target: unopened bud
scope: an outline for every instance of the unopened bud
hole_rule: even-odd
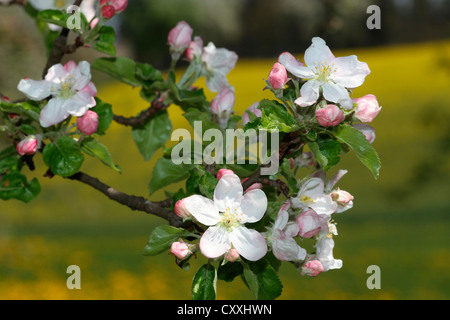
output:
[[[344,119],[344,115],[342,110],[337,106],[332,104],[328,105],[326,105],[322,108],[321,108],[316,111],[316,116],[318,123],[322,126],[327,127],[332,126],[336,126],[341,123]]]
[[[91,135],[97,131],[98,125],[98,115],[96,112],[88,110],[83,117],[81,117],[77,118],[77,127],[83,134],[87,135]]]

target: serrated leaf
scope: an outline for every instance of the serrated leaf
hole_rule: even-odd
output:
[[[244,281],[256,299],[261,300],[273,300],[281,295],[283,286],[276,272],[270,264],[264,259],[254,262],[244,264],[244,270],[243,275]]]
[[[265,99],[259,102],[259,107],[262,111],[262,115],[261,120],[259,127],[266,130],[270,132],[276,131],[285,132],[291,132],[297,130],[298,128],[291,114],[287,111],[286,111],[285,107],[276,101]]]
[[[358,158],[372,173],[376,180],[379,176],[379,171],[381,167],[381,162],[379,157],[376,151],[362,133],[356,129],[350,126],[346,125],[340,125],[337,129],[335,133],[336,138],[341,142],[349,146],[355,153]]]
[[[109,26],[102,26],[98,32],[98,36],[93,46],[93,49],[102,53],[109,54],[107,55],[115,56],[116,54],[115,41],[115,32],[113,28]]]
[[[191,233],[185,229],[173,227],[168,225],[162,225],[156,227],[151,234],[149,238],[148,242],[142,251],[143,255],[150,256],[156,255],[166,250],[171,247],[172,243],[176,241],[181,237],[187,237],[191,235]]]
[[[91,156],[96,157],[109,167],[118,172],[121,172],[120,168],[116,165],[114,163],[112,159],[111,155],[108,150],[107,147],[102,144],[97,140],[91,137],[83,139],[81,146],[81,150],[87,154]]]
[[[150,160],[155,152],[160,148],[164,146],[166,142],[170,139],[172,131],[172,124],[167,111],[164,110],[150,117],[144,125],[134,126],[132,130],[132,136],[139,150],[145,161]]]
[[[191,291],[193,300],[214,300],[216,297],[216,290],[217,274],[216,270],[214,266],[210,264],[206,264],[201,266],[195,275],[193,281]]]
[[[322,167],[324,171],[328,171],[330,168],[339,163],[341,150],[340,143],[334,139],[326,135],[320,135],[316,137],[315,141],[307,141],[309,147],[313,153],[315,158]]]
[[[173,183],[186,179],[189,175],[189,171],[186,166],[182,164],[178,165],[174,164],[171,159],[164,158],[160,158],[157,162],[153,170],[152,177],[149,186],[149,191],[151,195],[156,191]]]
[[[80,147],[78,143],[70,137],[65,136],[58,139],[57,143],[51,143],[46,145],[43,151],[43,158],[46,165],[50,167],[51,171],[55,174],[64,177],[68,177],[78,172],[84,160],[84,156],[80,152]]]

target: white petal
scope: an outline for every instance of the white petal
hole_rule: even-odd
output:
[[[305,57],[304,55],[305,62],[308,67],[312,68],[316,65],[320,65],[321,63],[330,62],[335,58],[328,46],[326,44],[324,40],[318,37],[314,37],[312,40],[312,44],[305,52]]]
[[[73,69],[71,73],[73,77],[74,82],[72,86],[73,90],[81,90],[89,84],[91,77],[90,70],[90,66],[89,62],[85,61],[81,61],[80,63],[79,61],[77,68]]]
[[[325,99],[332,102],[337,103],[341,100],[349,100],[350,98],[349,94],[347,90],[347,89],[340,85],[332,83],[325,83],[322,85],[323,91],[323,95]]]
[[[42,127],[48,127],[59,123],[66,119],[70,115],[65,111],[64,107],[65,100],[61,98],[53,98],[48,101],[46,106],[41,110],[40,115],[40,123]]]
[[[366,76],[370,74],[370,70],[367,63],[358,61],[357,56],[352,55],[347,57],[339,57],[334,59],[333,63],[336,70],[331,76],[332,80],[338,84],[347,88],[355,88],[363,84]]]
[[[200,249],[203,255],[209,258],[215,258],[219,257],[229,250],[231,249],[231,244],[229,234],[227,230],[221,227],[213,226],[207,229],[202,236],[200,240]]]
[[[70,114],[77,117],[81,117],[86,113],[88,109],[93,107],[97,104],[95,100],[89,92],[85,91],[80,91],[73,96],[66,100],[64,104],[64,109]]]
[[[319,95],[320,82],[312,80],[310,80],[303,84],[300,90],[300,97],[294,101],[296,104],[302,107],[306,107],[311,105],[315,103],[318,99]]]
[[[69,74],[69,73],[64,67],[62,64],[56,64],[49,68],[49,69],[45,77],[45,80],[50,81],[56,83],[61,83]]]
[[[214,203],[219,210],[223,212],[229,207],[231,209],[238,208],[242,200],[243,190],[240,180],[238,176],[234,174],[227,174],[222,177],[219,181],[215,189],[214,194]]]
[[[333,201],[330,195],[325,195],[325,194],[321,196],[315,199],[315,201],[308,206],[313,209],[317,214],[322,215],[329,215],[333,213],[337,210],[337,206],[336,202]]]
[[[313,199],[315,199],[323,195],[324,189],[324,183],[322,179],[315,177],[309,179],[302,184],[300,189],[298,195],[300,198],[303,194],[304,195]]]
[[[265,194],[262,190],[258,189],[254,189],[245,193],[240,206],[243,214],[242,221],[244,223],[250,222],[250,223],[258,221],[263,217],[267,209],[267,205],[268,203],[267,198]]]
[[[30,4],[36,9],[40,11],[42,10],[51,9],[55,9],[55,0],[29,0]]]
[[[332,238],[326,237],[325,238],[321,238],[317,245],[317,249],[316,253],[317,259],[321,262],[323,266],[325,271],[327,271],[331,269],[338,269],[342,267],[342,260],[338,259],[334,259],[333,255],[334,241]]]
[[[298,224],[293,222],[289,222],[286,226],[285,231],[286,237],[291,237],[291,238],[295,236],[299,233],[299,226]]]
[[[44,80],[40,80],[38,81],[30,79],[22,79],[19,83],[17,89],[26,95],[29,99],[38,101],[46,98],[51,95],[51,90],[53,85],[51,82]]]
[[[303,64],[296,60],[294,56],[288,52],[284,52],[279,56],[278,61],[280,63],[286,68],[286,70],[297,77],[302,78],[310,78],[315,76],[314,72],[309,68],[304,66]]]
[[[267,252],[267,245],[264,238],[260,233],[255,230],[251,229],[241,226],[242,227],[235,228],[229,235],[231,243],[241,256],[248,260],[252,261],[256,261],[262,258]]]
[[[220,219],[219,211],[215,206],[213,201],[205,197],[198,195],[193,195],[184,199],[185,206],[187,210],[196,220],[205,225],[209,226],[214,225],[218,223]]]
[[[278,260],[289,261],[304,260],[306,256],[306,250],[300,247],[293,238],[287,237],[285,239],[281,240],[274,241],[272,244],[272,249],[273,253]]]
[[[283,230],[286,225],[288,221],[289,217],[288,211],[282,210],[280,211],[279,211],[273,227],[274,229],[278,229]]]

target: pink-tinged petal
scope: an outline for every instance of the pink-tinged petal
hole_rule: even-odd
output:
[[[312,80],[308,80],[305,84],[304,83],[300,90],[300,97],[293,102],[301,107],[306,107],[311,105],[315,103],[317,100],[319,96],[320,82]]]
[[[65,102],[65,100],[61,98],[53,98],[48,101],[46,106],[41,110],[40,115],[40,123],[42,127],[48,127],[59,123],[66,119],[69,115],[63,107]]]
[[[69,71],[69,73],[73,71],[77,66],[76,62],[72,60],[68,61],[65,65],[64,63],[64,68],[65,68],[68,73]]]
[[[220,220],[219,210],[216,207],[213,201],[205,197],[198,195],[193,195],[184,199],[184,206],[187,211],[198,221],[203,224],[209,226],[217,224]]]
[[[247,191],[244,195],[242,201],[240,205],[243,214],[242,221],[244,223],[250,222],[250,223],[258,221],[263,217],[267,209],[267,205],[268,203],[267,198],[265,194],[262,190],[258,189],[252,189],[254,190]]]
[[[312,199],[315,199],[323,195],[324,189],[324,182],[321,178],[313,177],[304,182],[301,187],[298,194],[300,196],[304,195]]]
[[[313,71],[309,68],[304,66],[304,64],[298,61],[293,55],[288,52],[281,53],[278,59],[278,62],[282,64],[286,69],[288,71],[295,76],[301,78],[311,78],[315,75]]]
[[[330,195],[325,195],[325,194],[315,199],[313,203],[309,204],[308,206],[314,210],[317,214],[322,215],[330,215],[336,211],[337,209],[337,205],[332,199]]]
[[[96,105],[95,99],[91,96],[89,92],[84,91],[80,91],[68,99],[65,100],[63,107],[67,113],[73,116],[80,117],[84,115],[88,110]]]
[[[277,240],[272,243],[272,250],[274,255],[278,260],[285,261],[291,261],[304,260],[307,254],[306,250],[300,247],[293,238],[289,237],[284,238],[286,239],[281,240]]]
[[[64,67],[62,64],[56,64],[49,68],[49,69],[45,77],[45,80],[50,81],[56,83],[61,83],[69,74],[69,73]]]
[[[233,174],[228,174],[221,177],[216,187],[214,193],[214,203],[219,211],[224,211],[229,207],[231,209],[238,208],[242,200],[243,190],[240,179],[237,175]]]
[[[44,80],[40,80],[38,81],[30,79],[22,79],[19,83],[17,89],[26,95],[29,99],[38,101],[46,98],[51,95],[52,91],[53,84],[51,82]]]
[[[332,83],[325,83],[322,85],[323,91],[323,95],[326,100],[336,103],[338,103],[342,100],[350,100],[349,91],[348,93],[347,89],[342,86]]]
[[[311,46],[305,51],[304,59],[307,66],[311,68],[315,68],[315,65],[319,66],[323,63],[330,62],[335,58],[329,47],[327,46],[325,41],[319,37],[313,37]]]
[[[290,237],[291,238],[296,236],[299,232],[299,228],[298,224],[297,224],[293,222],[290,222],[286,225],[285,232],[286,237]]]
[[[216,226],[212,226],[207,229],[202,236],[199,244],[200,250],[202,254],[209,258],[215,258],[219,257],[224,254],[231,249],[231,245],[229,233],[225,228],[220,227]]]
[[[70,74],[73,78],[73,82],[72,87],[75,90],[81,90],[88,85],[91,79],[90,66],[89,62],[85,61],[81,61],[78,65]]]
[[[333,189],[336,184],[348,171],[348,170],[341,169],[337,171],[336,174],[331,177],[326,183],[325,187],[325,191],[328,193]]]
[[[308,210],[299,214],[296,219],[296,222],[299,227],[298,232],[298,236],[305,238],[310,238],[318,234],[323,228],[327,228],[327,221],[316,213],[314,210]]]
[[[228,235],[233,246],[238,252],[241,256],[248,260],[252,261],[256,261],[264,257],[267,252],[267,246],[266,242],[264,238],[260,233],[255,230],[251,229],[242,226],[235,229]]]
[[[370,70],[367,63],[358,61],[357,56],[353,55],[346,57],[339,57],[334,59],[333,64],[334,62],[335,71],[332,75],[331,78],[335,83],[341,86],[348,88],[355,88],[361,86],[364,82],[366,76],[370,74]]]
[[[221,73],[226,74],[234,68],[237,61],[238,57],[236,53],[225,48],[216,48],[212,42],[209,42],[207,46],[203,48],[202,56],[202,60],[207,64],[208,69]]]
[[[93,82],[89,82],[88,85],[87,85],[79,91],[85,91],[89,93],[90,95],[94,97],[97,93],[97,89],[94,83]]]
[[[289,218],[289,216],[288,212],[284,210],[280,210],[278,213],[276,220],[275,220],[273,228],[276,229],[280,229],[280,230],[284,229],[284,228],[288,222]]]
[[[207,75],[206,78],[206,85],[209,90],[213,92],[219,92],[225,88],[229,88],[230,86],[225,74],[219,73],[213,73],[211,76]]]
[[[363,123],[355,123],[357,124],[353,124],[352,126],[359,131],[364,134],[364,135],[369,142],[369,143],[373,143],[376,137],[375,133],[375,129],[371,126],[367,124]]]

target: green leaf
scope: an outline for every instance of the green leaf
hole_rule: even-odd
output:
[[[28,101],[17,103],[13,103],[2,101],[0,101],[0,111],[6,112],[9,113],[16,113],[22,116],[26,116],[37,122],[39,122],[39,118],[40,110],[38,102],[37,102],[29,100]]]
[[[156,163],[149,186],[149,191],[151,195],[156,191],[163,187],[165,187],[172,183],[180,181],[187,178],[189,175],[189,170],[187,170],[187,166],[183,164],[177,165],[173,163],[171,159],[164,158],[160,158]]]
[[[193,300],[215,300],[216,296],[216,290],[217,274],[216,270],[214,266],[210,264],[206,264],[201,266],[195,275],[193,281],[191,291]]]
[[[143,255],[150,256],[156,255],[166,250],[171,247],[172,243],[176,241],[181,237],[187,237],[193,234],[184,229],[180,228],[173,227],[168,225],[162,225],[156,227],[151,234],[149,238],[148,242],[142,251]]]
[[[0,173],[4,173],[7,171],[20,171],[21,167],[21,163],[19,154],[17,152],[15,146],[11,146],[7,148],[0,152]]]
[[[136,63],[136,76],[142,80],[145,87],[150,87],[153,82],[158,81],[162,81],[164,80],[161,72],[149,64],[145,63]]]
[[[378,179],[379,175],[379,171],[381,167],[381,162],[379,157],[376,151],[361,132],[354,128],[350,126],[346,125],[339,125],[335,133],[336,138],[341,142],[349,146],[355,153],[358,158],[372,173],[375,179]]]
[[[79,21],[79,26],[72,27],[73,29],[78,30],[85,30],[88,24],[87,20],[83,13],[79,11],[74,14],[79,15],[80,20],[77,20],[77,15],[72,17],[73,13],[68,13],[62,10],[47,9],[49,10],[43,10],[38,13],[38,18],[41,20],[51,24],[57,25],[64,28],[70,28],[71,21],[67,19],[73,18],[73,23]]]
[[[220,130],[218,125],[216,122],[212,121],[210,113],[205,112],[201,112],[203,111],[196,109],[192,108],[188,110],[182,115],[188,120],[188,121],[192,127],[196,129],[200,127],[195,127],[195,122],[200,122],[201,124],[201,132],[197,132],[197,134],[202,136],[203,137],[204,132],[209,129],[216,129]]]
[[[281,295],[283,286],[276,272],[270,264],[264,259],[254,262],[244,264],[244,268],[243,277],[244,281],[256,299],[261,300],[273,300]]]
[[[98,122],[97,132],[96,133],[100,135],[104,135],[109,127],[113,119],[113,117],[112,106],[109,104],[104,102],[98,98],[97,97],[95,98],[96,102],[96,106],[91,109],[92,111],[96,112],[99,117]]]
[[[0,199],[7,200],[11,199],[15,199],[20,200],[27,203],[36,197],[40,192],[41,188],[38,179],[34,178],[28,183],[26,176],[18,172],[12,172],[3,176],[0,182]]]
[[[110,58],[99,58],[93,61],[92,68],[103,72],[120,81],[129,85],[137,87],[141,86],[141,82],[136,76],[136,63],[132,59],[125,57],[114,57]]]
[[[104,53],[112,56],[116,55],[116,51],[114,43],[115,43],[115,32],[113,28],[109,26],[102,26],[99,31],[98,36],[93,46],[93,49],[102,53]]]
[[[262,111],[262,115],[261,119],[260,128],[265,129],[270,132],[274,131],[287,132],[291,132],[297,130],[298,128],[291,114],[287,111],[286,111],[285,107],[276,101],[265,99],[259,102],[259,107]]]
[[[217,271],[218,277],[219,280],[223,280],[224,281],[229,282],[233,281],[236,277],[242,275],[243,271],[243,267],[241,263],[237,262],[233,263],[229,263],[221,264],[218,269]]]
[[[59,138],[56,144],[52,143],[46,145],[43,151],[43,158],[46,165],[50,167],[51,171],[55,174],[64,177],[68,177],[78,172],[84,160],[84,156],[80,152],[80,147],[78,143],[70,137],[64,136]]]
[[[111,155],[108,150],[107,147],[102,144],[97,140],[91,137],[83,139],[81,146],[81,150],[87,154],[91,156],[96,157],[102,161],[106,165],[118,172],[121,172],[121,170],[118,166],[114,164]]]
[[[325,172],[335,165],[340,162],[340,156],[341,150],[340,143],[334,139],[326,135],[318,135],[315,141],[308,141],[308,145],[313,153],[315,158],[322,167]]]
[[[172,123],[166,110],[160,112],[149,118],[144,125],[134,126],[132,130],[132,136],[139,150],[145,161],[150,160],[155,152],[160,148],[164,146],[166,142],[170,139],[172,130]]]

